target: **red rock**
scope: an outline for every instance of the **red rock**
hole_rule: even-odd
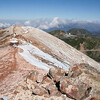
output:
[[[45,89],[38,86],[36,86],[32,91],[32,93],[36,95],[42,96],[45,95],[43,96],[48,96],[49,95],[47,90],[45,90]]]
[[[65,87],[65,91],[64,92],[71,97],[76,99],[76,97],[77,99],[79,95],[78,94],[78,88],[76,86],[70,85],[66,88]]]
[[[42,82],[44,75],[42,74],[40,74],[36,71],[32,71],[28,76],[27,78],[33,81],[34,82],[38,82],[38,83]]]
[[[74,78],[80,75],[82,72],[81,67],[80,69],[79,65],[75,65],[71,67],[70,68],[68,74],[69,77],[73,77]]]
[[[62,77],[60,80],[60,85],[62,85],[67,86],[72,84],[70,80],[65,76],[66,77]]]
[[[46,76],[44,76],[42,81],[42,85],[43,84],[51,83],[54,84],[53,80]]]
[[[49,96],[48,91],[44,88],[43,88],[37,84],[35,82],[34,85],[33,83],[31,87],[32,89],[32,93],[36,95],[48,97]]]
[[[52,79],[53,77],[53,80],[57,82],[61,80],[59,79],[64,76],[66,72],[66,71],[60,68],[51,68],[49,71],[49,75]]]
[[[67,77],[63,77],[60,81],[60,88],[61,92],[71,97],[71,98],[78,99],[79,97],[79,92],[78,87],[77,87],[73,85],[72,84],[68,78]]]
[[[20,92],[16,90],[14,92],[15,95]]]
[[[57,85],[51,84],[49,84],[46,88],[49,92],[51,97],[52,96],[61,96],[61,94],[58,90],[56,86]]]

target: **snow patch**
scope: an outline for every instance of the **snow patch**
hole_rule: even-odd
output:
[[[23,51],[22,53],[18,53],[22,56],[23,56],[23,58],[31,64],[36,66],[42,69],[47,70],[48,70],[53,66],[54,66],[62,68],[66,70],[67,72],[68,70],[70,66],[69,67],[69,62],[67,63],[63,62],[65,63],[63,63],[59,61],[55,58],[54,58],[50,55],[49,54],[44,52],[38,48],[31,44],[24,41],[22,41],[23,43],[23,45],[16,46],[18,47],[24,50]],[[38,55],[37,56],[46,60],[50,62],[51,62],[51,64],[52,66],[49,65],[48,64],[50,63],[47,64],[38,59],[34,57],[34,55]]]
[[[42,62],[30,54],[28,50],[26,49],[28,48],[19,47],[25,51],[21,53],[18,53],[28,62],[33,65],[35,65],[35,66],[48,71],[51,67],[52,66],[49,66],[46,64]]]
[[[18,39],[15,38],[11,38],[13,39],[10,39],[10,43],[18,43]]]

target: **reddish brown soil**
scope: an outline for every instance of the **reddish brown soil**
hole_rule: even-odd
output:
[[[18,52],[22,52],[22,50],[14,47],[12,46],[7,46],[9,47],[5,47],[1,49],[0,50],[1,54],[0,55],[0,95],[4,94],[6,95],[10,95],[9,93],[15,92],[14,91],[14,90],[18,83],[19,84],[24,85],[25,79],[26,76],[33,70],[37,71],[40,75],[46,75],[47,72],[34,66],[35,65],[32,65],[24,60],[24,58],[20,56]]]
[[[6,77],[7,77],[8,74],[12,71],[16,69],[16,63],[17,65],[16,58],[17,48],[12,48],[12,51],[6,54],[1,57],[0,58],[0,81],[1,81]]]

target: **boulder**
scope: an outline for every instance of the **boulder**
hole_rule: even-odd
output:
[[[56,86],[57,85],[55,85],[51,83],[52,84],[49,84],[46,88],[49,92],[50,96],[61,96],[61,94],[58,90]]]
[[[34,86],[34,88],[32,88],[33,90],[32,91],[33,94],[35,94],[35,95],[39,95],[39,96],[45,96],[45,97],[48,97],[49,96],[48,91],[45,89],[36,85]],[[32,86],[33,87],[33,86]]]
[[[40,85],[42,87],[46,89],[47,90],[48,90],[50,96],[60,96],[62,94],[58,91],[58,87],[57,89],[56,85],[52,79],[51,79],[47,76],[46,75],[43,79],[43,80]]]
[[[77,100],[79,99],[79,93],[78,95],[79,92],[77,87],[72,85],[67,85],[69,86],[64,89],[63,90],[64,93],[70,97],[74,99],[78,99]]]
[[[26,77],[29,79],[33,81],[34,82],[41,83],[43,79],[44,75],[37,72],[38,71],[33,71]]]
[[[92,88],[87,84],[83,83],[84,82],[79,82],[77,85],[77,86],[79,90],[80,99],[82,99],[82,100],[88,97],[89,97],[90,92]]]
[[[64,76],[66,72],[64,69],[58,68],[52,68],[49,70],[49,74],[48,74],[53,80],[57,82],[61,80],[59,79]]]
[[[51,84],[50,83],[54,84],[53,80],[48,77],[49,76],[44,76],[42,82],[40,83],[45,84],[49,84],[47,83]]]
[[[70,67],[69,71],[68,72],[68,77],[70,77],[74,78],[80,75],[82,72],[81,67],[80,69],[79,65],[75,64],[74,66]]]
[[[70,78],[69,80],[67,76],[65,76],[61,78],[60,81],[60,87],[65,86],[71,85],[72,84],[70,80]]]
[[[38,73],[33,71],[28,77],[27,80],[26,79],[28,89],[32,91],[31,92],[35,95],[49,97],[56,96],[60,96],[65,93],[66,97],[76,100],[90,100],[90,97],[91,99],[91,100],[100,100],[96,98],[97,99],[92,98],[91,97],[91,95],[94,97],[98,97],[97,95],[93,95],[94,93],[94,92],[92,94],[91,90],[92,88],[92,91],[94,91],[93,88],[92,84],[89,83],[93,82],[93,77],[91,82],[89,79],[90,78],[92,78],[88,76],[93,74],[91,73],[95,70],[90,68],[92,67],[87,67],[83,64],[77,64],[73,66],[69,69],[68,75],[66,75],[66,71],[60,68],[51,68],[46,76],[42,76]],[[89,71],[89,73],[86,73],[86,71]],[[15,94],[18,94],[16,91]],[[95,77],[97,75],[96,73]],[[97,92],[95,91],[96,94]]]
[[[68,78],[67,77],[63,77],[60,81],[60,91],[65,94],[71,98],[76,99],[78,100],[79,98],[79,90],[77,86],[72,85],[72,84]]]

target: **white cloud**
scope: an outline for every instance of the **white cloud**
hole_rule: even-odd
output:
[[[58,29],[67,30],[71,28],[83,28],[91,30],[89,31],[94,30],[99,30],[100,28],[100,22],[93,21],[89,20],[85,21],[80,20],[76,20],[72,19],[74,20],[61,19],[57,17],[56,17],[52,19],[46,19],[48,18],[43,19],[43,18],[32,20],[0,20],[0,27],[8,27],[12,25],[25,25],[34,27],[39,28],[45,30],[49,31],[47,30]]]
[[[31,22],[29,20],[25,21],[24,25],[25,24],[26,25],[30,25]]]
[[[56,17],[50,21],[47,21],[47,20],[43,23],[38,26],[38,28],[43,29],[49,29],[55,27],[59,28],[59,25],[63,25],[67,24],[67,20],[61,19],[57,17]]]
[[[90,20],[87,20],[87,22],[92,23],[94,21]]]
[[[12,26],[8,23],[0,23],[0,27],[7,27]]]
[[[44,29],[49,29],[49,26],[47,25],[41,25],[37,28]]]
[[[52,21],[49,26],[50,26],[50,28],[54,27],[58,27],[59,23],[59,18],[57,17],[55,17]]]

